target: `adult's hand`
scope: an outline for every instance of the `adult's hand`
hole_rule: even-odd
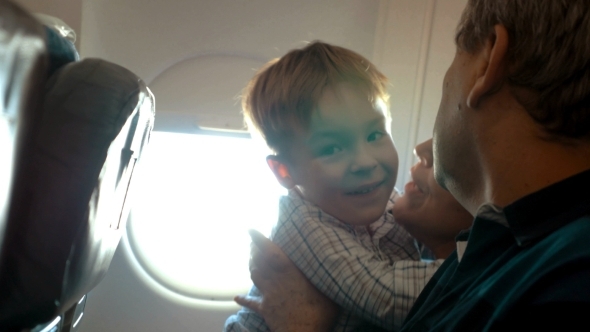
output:
[[[278,246],[258,232],[252,230],[250,233],[253,243],[251,250],[250,272],[252,281],[263,295],[261,299],[244,296],[237,296],[234,300],[239,304],[249,308],[264,317],[267,324],[273,332],[317,332],[330,331],[338,313],[338,307],[314,287],[296,267]]]

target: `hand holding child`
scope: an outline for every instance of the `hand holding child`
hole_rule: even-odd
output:
[[[330,331],[338,313],[338,307],[329,299],[322,294],[312,285],[283,252],[280,248],[257,231],[250,231],[253,242],[251,253],[250,269],[252,281],[263,295],[262,299],[243,296],[236,296],[235,301],[239,304],[253,310],[262,316],[272,331],[276,332],[307,331],[313,332]]]

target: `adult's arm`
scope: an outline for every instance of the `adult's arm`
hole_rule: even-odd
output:
[[[338,307],[312,285],[283,252],[280,248],[261,234],[255,231],[250,231],[254,245],[252,249],[252,258],[250,264],[251,277],[258,290],[263,294],[262,298],[243,296],[236,296],[235,301],[239,304],[253,310],[264,317],[267,324],[273,332],[317,332],[330,331],[337,317]]]

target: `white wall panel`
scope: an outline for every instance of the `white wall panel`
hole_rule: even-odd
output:
[[[301,47],[303,42],[318,39],[351,48],[368,57],[372,56],[376,21],[379,2],[375,0],[224,0],[100,0],[84,0],[82,10],[83,17],[82,30],[84,35],[81,50],[83,56],[97,56],[116,62],[132,70],[149,83],[163,70],[184,59],[208,53],[221,53],[267,59],[281,56],[291,49]]]

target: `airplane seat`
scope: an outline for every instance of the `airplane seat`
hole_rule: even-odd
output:
[[[99,283],[106,273],[125,226],[128,214],[133,175],[153,127],[155,108],[154,97],[142,80],[125,68],[100,59],[88,59],[67,63],[48,76],[48,53],[44,28],[25,11],[8,0],[0,0],[0,88],[2,117],[0,125],[0,153],[2,157],[0,187],[0,331],[76,331],[81,317],[86,294]]]

